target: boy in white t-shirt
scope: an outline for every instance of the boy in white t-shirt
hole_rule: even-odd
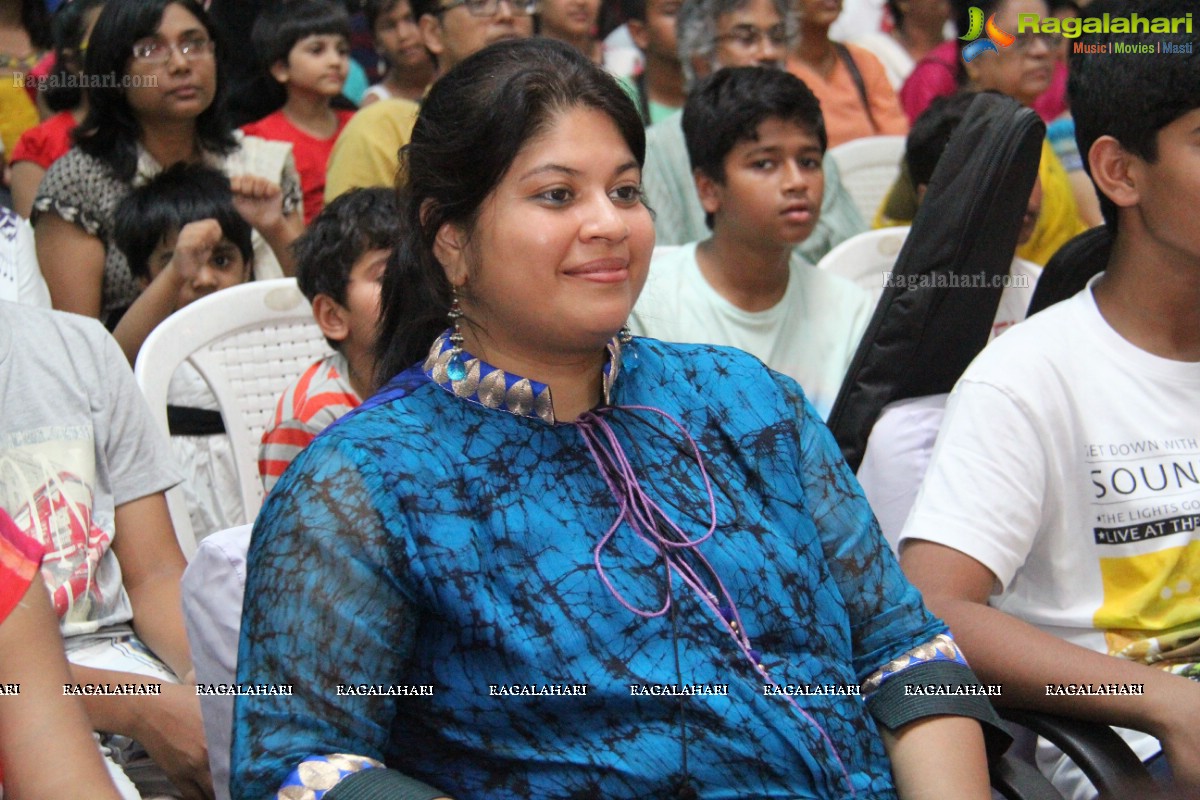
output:
[[[802,385],[810,401],[824,417],[829,412],[873,308],[872,297],[851,282],[819,270],[793,254],[794,246],[808,237],[816,226],[824,188],[822,159],[827,143],[818,101],[799,78],[765,66],[722,69],[697,85],[685,105],[683,125],[696,185],[713,236],[657,257],[629,322],[636,333],[669,341],[727,345],[745,350]]]
[[[1130,45],[1176,43],[1187,50],[1149,59],[1077,54],[1071,66],[1070,96],[1080,152],[1085,154],[1114,243],[1107,269],[1080,294],[1025,321],[989,345],[969,368],[952,394],[926,479],[901,537],[902,565],[933,611],[945,619],[983,682],[1003,685],[999,703],[1115,724],[1141,757],[1153,763],[1151,772],[1170,773],[1182,797],[1200,793],[1200,686],[1190,680],[1200,659],[1200,230],[1194,220],[1200,201],[1200,61],[1185,35],[1134,34],[1120,37]],[[1068,798],[1092,797],[1095,791],[1060,754],[1043,745],[1038,761]],[[1137,9],[1145,18],[1180,17],[1192,10],[1190,0],[1158,0]]]

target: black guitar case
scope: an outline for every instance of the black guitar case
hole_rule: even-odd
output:
[[[1045,126],[1033,111],[1002,95],[983,92],[974,101],[943,152],[893,271],[896,280],[885,288],[853,360],[827,422],[852,470],[858,470],[870,432],[884,406],[897,400],[948,392],[988,339],[1001,294],[1003,277],[1009,273],[1026,207],[1038,170]]]

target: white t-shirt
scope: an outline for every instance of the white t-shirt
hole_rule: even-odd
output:
[[[659,255],[652,261],[648,281],[631,315],[630,326],[634,333],[673,342],[714,344],[736,347],[754,355],[771,368],[798,381],[822,418],[828,415],[874,308],[871,298],[852,282],[818,269],[793,255],[788,285],[780,302],[765,311],[751,312],[740,309],[721,296],[702,276],[696,258],[696,242]]]
[[[900,539],[930,540],[961,551],[988,567],[999,580],[990,604],[1070,642],[1100,652],[1144,662],[1172,661],[1169,652],[1200,637],[1200,363],[1172,361],[1149,354],[1123,339],[1101,316],[1089,286],[1076,296],[1023,322],[990,344],[970,366],[951,394],[927,476]],[[1158,749],[1152,738],[1134,733],[1138,753],[1144,758]],[[1184,656],[1178,668],[1196,659]]]

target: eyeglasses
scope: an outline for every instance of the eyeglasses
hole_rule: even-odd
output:
[[[167,63],[176,51],[188,61],[195,61],[213,55],[213,41],[206,36],[194,36],[180,40],[177,44],[170,44],[157,39],[147,38],[134,43],[131,50],[134,59],[146,63],[159,65]]]
[[[437,9],[439,13],[451,10],[460,6],[464,6],[470,15],[477,17],[492,17],[498,12],[500,0],[452,0]],[[538,0],[504,0],[509,6],[514,16],[529,16],[538,12]]]
[[[731,41],[744,48],[751,49],[759,47],[765,37],[773,46],[782,47],[787,44],[787,29],[785,24],[781,23],[765,30],[748,24],[738,25],[729,32],[715,37],[716,42]]]
[[[1062,40],[1058,35],[1047,33],[1024,33],[1016,35],[1012,46],[1015,51],[1020,52],[1025,52],[1032,48],[1035,42],[1040,41],[1050,50],[1054,50]]]

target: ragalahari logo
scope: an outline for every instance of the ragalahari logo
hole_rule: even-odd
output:
[[[989,17],[985,26],[983,11],[977,7],[971,7],[969,11],[969,30],[965,35],[958,37],[962,40],[969,42],[962,50],[962,56],[965,62],[969,62],[985,51],[999,52],[997,46],[1007,48],[1015,41],[1015,36],[1004,31],[996,25],[994,14]],[[987,35],[987,39],[979,39],[985,31]]]

